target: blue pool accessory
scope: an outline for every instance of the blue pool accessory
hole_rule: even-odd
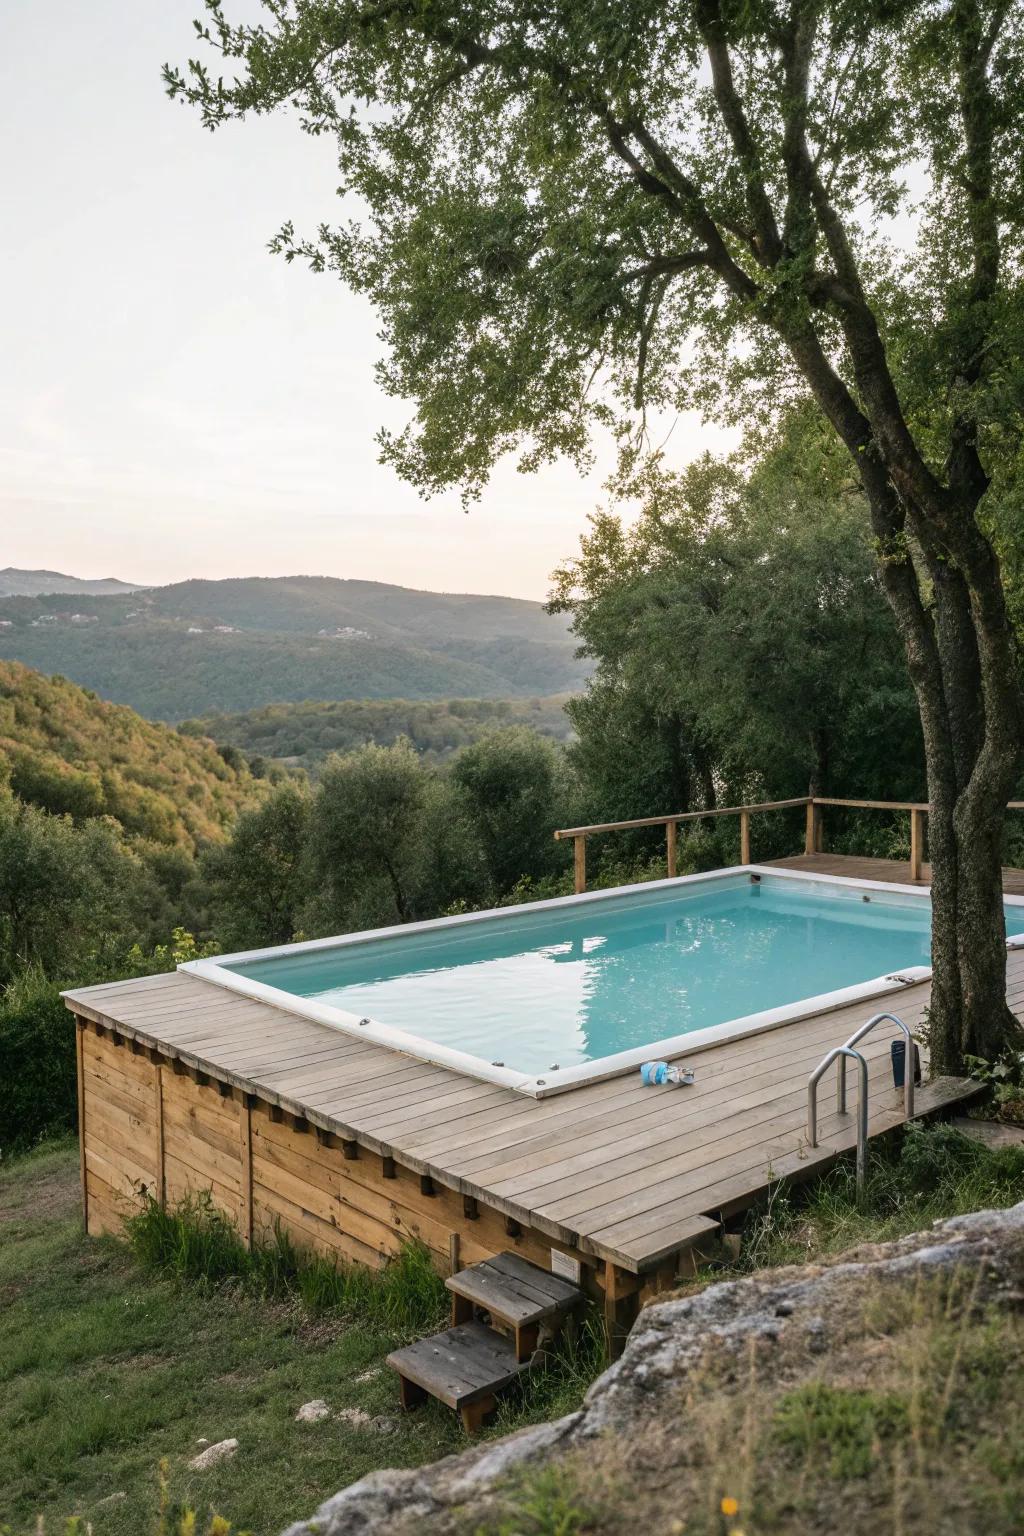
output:
[[[670,1084],[675,1085],[691,1085],[694,1080],[693,1070],[659,1061],[654,1061],[641,1064],[640,1069],[642,1081],[646,1086]]]

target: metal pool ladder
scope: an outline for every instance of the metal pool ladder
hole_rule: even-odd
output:
[[[817,1147],[817,1091],[820,1080],[834,1062],[838,1062],[837,1109],[839,1114],[846,1114],[846,1063],[849,1058],[857,1062],[858,1074],[856,1169],[857,1194],[863,1193],[866,1177],[869,1106],[868,1070],[865,1058],[855,1047],[880,1023],[889,1021],[897,1026],[906,1039],[904,1079],[904,1114],[908,1121],[913,1117],[916,1062],[914,1041],[907,1025],[893,1013],[881,1012],[874,1015],[843,1044],[829,1051],[808,1080],[807,1136],[810,1147]]]

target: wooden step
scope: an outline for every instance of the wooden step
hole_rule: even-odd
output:
[[[491,1315],[513,1327],[534,1324],[567,1311],[579,1303],[582,1294],[575,1284],[551,1273],[511,1252],[505,1252],[462,1270],[448,1278],[444,1284],[454,1294],[490,1311]]]
[[[505,1252],[462,1270],[446,1280],[446,1285],[453,1295],[452,1321],[454,1326],[472,1320],[476,1309],[485,1310],[492,1321],[512,1330],[517,1360],[521,1363],[529,1360],[538,1344],[540,1324],[548,1320],[556,1325],[583,1299],[577,1286],[525,1260],[515,1253]]]
[[[517,1359],[513,1341],[478,1321],[469,1321],[395,1351],[385,1361],[400,1377],[402,1407],[412,1409],[429,1394],[459,1412],[468,1434],[478,1431],[484,1417],[495,1406],[496,1394],[529,1368],[529,1361],[522,1362]]]

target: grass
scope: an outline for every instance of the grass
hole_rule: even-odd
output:
[[[302,1256],[282,1239],[249,1255],[228,1225],[202,1202],[168,1215],[151,1206],[133,1225],[133,1244],[83,1238],[78,1214],[76,1149],[68,1144],[41,1149],[0,1170],[0,1530],[32,1531],[40,1514],[54,1536],[68,1516],[79,1515],[101,1536],[158,1532],[161,1496],[166,1536],[190,1507],[202,1532],[219,1511],[238,1529],[271,1536],[331,1493],[377,1467],[419,1465],[466,1445],[456,1418],[435,1403],[400,1417],[393,1378],[381,1363],[391,1347],[435,1323],[441,1287],[415,1248],[382,1281]],[[963,1446],[970,1438],[978,1530],[1011,1531],[1003,1483],[1024,1500],[1024,1430],[1010,1392],[1019,1395],[1023,1343],[1018,1320],[978,1314],[968,1296],[916,1300],[913,1326],[874,1297],[841,1360],[814,1360],[788,1373],[754,1358],[747,1373],[701,1366],[680,1409],[640,1444],[604,1445],[578,1465],[570,1461],[515,1482],[514,1502],[458,1527],[472,1536],[575,1536],[649,1528],[694,1536],[816,1529],[810,1503],[885,1481],[900,1518],[887,1511],[876,1529],[917,1530],[892,1482],[937,1457],[968,1478]],[[748,1221],[740,1261],[706,1271],[698,1284],[778,1263],[803,1262],[919,1229],[945,1215],[1010,1202],[1024,1195],[1024,1150],[993,1152],[940,1124],[872,1147],[867,1200],[859,1205],[846,1163],[803,1192],[778,1190]],[[491,1435],[573,1410],[604,1363],[600,1326],[589,1317],[577,1336],[502,1402]],[[238,1456],[202,1474],[188,1470],[200,1440],[239,1439]],[[383,1422],[383,1428],[338,1417],[298,1425],[296,1408],[313,1397]],[[740,1498],[744,1518],[730,1524],[720,1512],[721,1497]],[[674,1506],[651,1504],[651,1484],[676,1491]]]
[[[264,1299],[298,1298],[313,1312],[340,1312],[377,1331],[412,1338],[445,1325],[449,1296],[424,1244],[407,1243],[395,1260],[378,1273],[359,1266],[341,1267],[325,1257],[299,1250],[279,1227],[268,1241],[256,1242],[250,1250],[242,1243],[233,1224],[213,1206],[207,1191],[188,1197],[173,1209],[165,1210],[151,1197],[126,1224],[128,1241],[137,1258],[146,1266],[207,1287],[237,1281],[251,1294]]]
[[[774,1443],[809,1457],[818,1457],[830,1476],[840,1480],[869,1476],[876,1458],[876,1445],[907,1433],[910,1421],[907,1403],[901,1396],[862,1389],[838,1388],[818,1379],[781,1396],[774,1408],[771,1423]]]
[[[945,1124],[912,1124],[899,1137],[871,1141],[865,1198],[858,1201],[852,1162],[843,1159],[819,1179],[804,1187],[776,1186],[764,1203],[747,1214],[740,1258],[726,1273],[746,1273],[763,1268],[816,1261],[865,1243],[887,1242],[920,1230],[941,1219],[981,1209],[1004,1207],[1024,1197],[1024,1147],[1009,1147],[994,1151]],[[713,1276],[706,1272],[701,1279],[722,1278],[721,1268]]]
[[[309,1512],[330,1492],[382,1465],[414,1465],[448,1453],[465,1443],[455,1417],[433,1404],[399,1421],[393,1377],[381,1366],[384,1356],[410,1329],[358,1320],[340,1308],[316,1312],[284,1287],[271,1297],[237,1280],[198,1283],[143,1266],[122,1242],[83,1238],[77,1208],[77,1152],[65,1145],[40,1151],[0,1171],[0,1523],[29,1531],[41,1513],[55,1532],[67,1516],[80,1513],[100,1536],[137,1536],[154,1528],[160,1459],[167,1457],[170,1515],[193,1505],[205,1522],[213,1510],[262,1536]],[[393,1433],[336,1419],[296,1424],[297,1407],[313,1398],[387,1419]],[[188,1471],[200,1436],[212,1442],[235,1436],[241,1444],[236,1458],[204,1473]]]
[[[284,1237],[249,1254],[229,1225],[203,1200],[168,1214],[151,1204],[132,1224],[131,1247],[113,1239],[85,1239],[79,1222],[77,1148],[63,1142],[0,1166],[0,1531],[33,1532],[40,1515],[54,1536],[77,1514],[100,1536],[174,1531],[188,1508],[196,1511],[201,1532],[217,1512],[256,1536],[272,1536],[341,1487],[381,1466],[415,1466],[466,1446],[457,1417],[433,1402],[406,1417],[398,1412],[395,1378],[382,1362],[391,1348],[438,1325],[446,1293],[421,1249],[412,1246],[379,1278],[298,1253]],[[600,1330],[589,1319],[578,1336],[502,1404],[492,1435],[575,1408],[604,1361]],[[230,1437],[240,1440],[237,1456],[204,1473],[188,1470],[201,1438],[214,1442]],[[355,1409],[379,1425],[340,1419],[295,1423],[298,1406],[319,1397],[336,1412]],[[161,1460],[166,1462],[166,1489],[161,1495]]]

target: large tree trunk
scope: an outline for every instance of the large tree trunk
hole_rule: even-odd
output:
[[[702,809],[713,810],[717,805],[717,793],[714,780],[713,766],[710,754],[702,742],[694,740],[692,749],[698,784],[700,791]]]
[[[976,513],[986,483],[979,480],[957,503],[941,487],[903,470],[896,450],[890,463],[878,444],[898,435],[899,417],[884,397],[874,407],[883,429],[876,434],[829,367],[818,342],[805,328],[789,338],[790,348],[822,408],[851,452],[869,503],[883,586],[901,636],[921,721],[928,780],[933,912],[932,948],[933,982],[928,1028],[933,1069],[945,1073],[963,1072],[965,1054],[993,1059],[1024,1044],[1021,1029],[1006,1005],[1001,844],[1006,810],[1024,754],[1024,699],[1016,641],[1007,615],[998,558],[977,523]],[[913,549],[926,567],[931,590],[926,602]]]
[[[933,1070],[939,1073],[960,1073],[967,1054],[995,1060],[1012,1044],[1020,1029],[1006,1003],[1006,957],[1002,894],[1001,844],[1005,815],[1003,808],[980,809],[965,796],[953,807],[933,788],[930,793],[929,846],[932,870],[932,993],[929,1011],[929,1042]]]
[[[1005,613],[998,564],[990,548],[977,563],[969,558],[970,580],[920,531],[932,589],[931,612],[925,611],[911,561],[894,581],[890,572],[885,587],[904,636],[924,732],[930,810],[928,827],[932,876],[932,994],[929,1012],[929,1040],[933,1070],[943,1073],[962,1073],[967,1054],[994,1060],[1015,1043],[1022,1032],[1006,1002],[1006,961],[1001,854],[1007,802],[1012,794],[1024,747],[1021,690],[1014,643]]]
[[[691,780],[690,735],[689,724],[674,716],[669,716],[659,721],[658,729],[669,765],[668,803],[682,812],[690,810],[692,790]]]

